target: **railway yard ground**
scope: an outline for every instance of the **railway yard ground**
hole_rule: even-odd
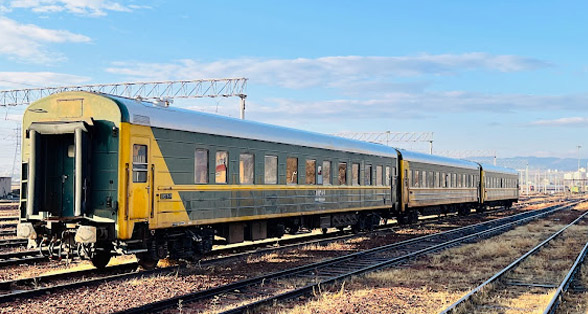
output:
[[[32,264],[17,263],[0,267],[1,296],[77,282],[77,286],[58,288],[24,297],[13,296],[1,299],[0,313],[139,313],[156,309],[150,305],[158,300],[163,313],[196,313],[243,312],[238,309],[251,303],[307,285],[310,275],[264,277],[269,274],[303,268],[315,262],[309,281],[319,281],[323,278],[318,265],[336,259],[364,267],[394,259],[398,262],[337,280],[331,284],[317,285],[308,293],[286,300],[275,301],[252,309],[251,313],[439,313],[559,230],[588,211],[588,199],[584,199],[570,207],[499,230],[480,235],[465,239],[465,231],[461,232],[448,244],[440,240],[460,228],[519,214],[525,214],[558,207],[563,204],[558,196],[523,200],[511,210],[498,210],[464,217],[450,216],[424,220],[413,226],[398,226],[391,223],[390,228],[357,235],[340,235],[336,238],[321,237],[315,234],[312,243],[304,242],[305,236],[297,236],[299,244],[283,249],[284,244],[269,240],[266,247],[243,252],[247,247],[223,248],[200,263],[182,264],[171,261],[161,261],[157,272],[144,272],[135,269],[133,257],[116,257],[106,270],[90,272],[92,265],[84,261],[43,261]],[[489,305],[477,307],[460,313],[542,313],[584,244],[588,241],[588,218],[580,219],[547,247],[525,261],[502,280],[522,282],[532,276],[532,284],[542,283],[550,287],[532,287],[514,297],[508,295],[510,290],[497,283],[484,289],[482,298],[478,297],[473,301],[488,300]],[[577,274],[556,313],[588,313],[588,268],[584,267]],[[351,255],[390,246],[395,251],[359,260],[346,259]],[[263,277],[262,283],[224,290],[225,286]],[[28,250],[23,246],[0,248],[0,254]],[[2,208],[0,216],[16,215],[16,209]],[[420,239],[433,239],[439,233],[439,239],[431,240],[431,248],[420,245]],[[218,293],[205,296],[193,295],[216,287]],[[72,274],[44,280],[38,278],[59,273]],[[344,271],[334,271],[332,265],[329,274],[346,275]],[[0,240],[12,240],[14,236],[4,235]],[[103,278],[86,284],[85,280]],[[9,285],[1,286],[6,281],[15,281]],[[342,270],[344,264],[334,264]],[[73,271],[83,272],[74,276]]]

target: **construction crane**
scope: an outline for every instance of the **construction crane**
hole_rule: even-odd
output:
[[[342,132],[333,134],[333,135],[357,140],[376,143],[390,146],[391,143],[424,142],[428,142],[430,145],[429,150],[431,155],[433,152],[433,140],[434,132],[400,132],[384,131],[382,132]]]
[[[248,78],[224,78],[222,79],[209,79],[139,82],[131,82],[104,84],[76,85],[70,86],[35,88],[8,90],[0,90],[0,107],[8,108],[12,106],[27,105],[37,100],[55,93],[67,91],[86,91],[97,92],[145,100],[169,101],[175,99],[234,97],[240,97],[240,118],[245,119],[245,105],[247,82]],[[14,160],[11,173],[13,178],[19,171],[20,145],[20,125],[15,129],[16,137],[16,145],[14,153]]]
[[[29,104],[39,99],[55,93],[67,91],[88,91],[104,93],[134,98],[150,100],[163,100],[197,98],[240,97],[240,115],[241,119],[245,119],[245,102],[246,96],[247,78],[224,78],[218,79],[180,80],[168,81],[134,82],[103,84],[78,85],[70,86],[36,88],[9,90],[0,91],[0,107],[16,106]]]

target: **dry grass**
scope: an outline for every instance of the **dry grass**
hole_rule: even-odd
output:
[[[263,309],[264,313],[294,314],[323,313],[434,313],[442,310],[473,288],[513,261],[564,225],[542,220],[519,227],[504,234],[479,242],[445,250],[437,254],[421,258],[402,267],[368,274],[351,280],[345,287],[322,292],[311,300],[299,302],[292,306],[267,308]],[[536,304],[541,304],[549,300],[549,291],[540,293],[533,291],[523,293],[507,300],[504,295],[496,294],[494,287],[486,287],[482,296],[490,298],[506,309],[490,308],[483,313],[522,313]],[[549,267],[559,271],[563,267],[563,263],[555,262]],[[566,250],[573,251],[569,246],[567,238],[560,246]],[[469,309],[462,313],[476,313]]]

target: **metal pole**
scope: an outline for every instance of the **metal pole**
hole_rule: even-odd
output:
[[[577,147],[578,163],[578,171],[579,173],[580,165],[580,153],[579,155],[580,148],[583,146],[578,145]]]
[[[526,184],[526,194],[528,198],[530,190],[529,183],[529,170],[528,163],[527,161],[526,170],[526,176],[525,180]]]
[[[429,141],[430,145],[430,153],[432,156],[433,152],[433,140],[431,140]]]
[[[82,165],[83,167],[82,159],[82,133],[83,131],[80,127],[75,130],[74,146],[75,146],[75,177],[74,208],[74,216],[82,216],[82,180],[83,182],[82,173]]]
[[[239,94],[240,100],[240,117],[243,121],[245,118],[245,109],[246,105],[245,104],[245,100],[247,96],[243,94],[241,94],[240,96]]]
[[[29,131],[30,145],[30,153],[28,166],[27,189],[27,193],[26,200],[27,198],[26,209],[27,219],[34,214],[35,182],[36,168],[36,140],[37,132],[33,130]]]

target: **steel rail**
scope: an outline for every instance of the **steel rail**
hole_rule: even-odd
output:
[[[11,229],[13,230],[0,230],[0,236],[3,236],[16,235],[16,229]]]
[[[458,307],[467,302],[472,300],[472,297],[484,289],[488,284],[493,283],[497,281],[505,275],[505,274],[513,269],[530,256],[534,254],[544,247],[551,241],[561,234],[570,227],[574,225],[588,214],[588,212],[586,212],[567,225],[530,250],[513,262],[504,268],[487,280],[471,291],[454,303],[441,312],[440,314],[444,314],[455,313]]]
[[[177,271],[182,266],[173,266],[171,267],[161,268],[152,270],[133,272],[135,273],[126,273],[107,276],[98,278],[51,286],[27,290],[15,291],[11,293],[0,295],[0,303],[4,303],[19,298],[29,298],[35,296],[52,293],[61,290],[93,286],[106,282],[122,279],[129,279],[163,273]]]
[[[556,291],[549,304],[543,314],[551,314],[555,313],[570,285],[573,281],[575,276],[580,269],[585,258],[588,252],[588,242],[587,242],[578,256],[564,279]]]
[[[499,231],[535,218],[541,217],[574,205],[574,204],[552,206],[541,210],[526,212],[452,230],[415,238],[379,247],[297,267],[216,287],[150,303],[142,306],[117,312],[119,314],[139,313],[159,311],[175,306],[181,300],[184,304],[212,297],[221,294],[261,284],[277,278],[290,276],[307,271],[315,271],[320,268],[352,260],[358,257],[371,255],[403,247],[404,248],[415,247],[415,244],[428,240],[440,239],[452,234],[458,234],[457,238],[434,245],[403,256],[376,263],[358,270],[288,292],[280,295],[264,299],[229,311],[226,313],[239,313],[263,304],[267,304],[280,300],[292,298],[299,295],[308,293],[321,284],[329,284],[360,273],[380,269],[419,255],[453,245],[460,241],[470,240],[485,234]],[[488,227],[483,232],[473,232],[482,227]],[[474,233],[467,236],[460,235],[469,230]],[[502,223],[500,227],[494,227]]]
[[[6,240],[0,240],[0,248],[15,247],[23,246],[27,245],[28,241],[29,240],[13,239],[8,239]]]
[[[30,250],[26,251],[5,253],[0,253],[0,267],[5,266],[19,264],[28,264],[48,260],[48,258],[41,255],[39,250]]]
[[[114,272],[127,272],[135,270],[139,267],[138,262],[131,262],[107,267],[101,270],[95,268],[80,270],[57,273],[53,274],[41,275],[31,277],[2,281],[0,283],[0,290],[10,290],[17,286],[21,287],[24,286],[38,286],[39,284],[46,283],[57,280],[84,277],[95,274],[97,275]]]

